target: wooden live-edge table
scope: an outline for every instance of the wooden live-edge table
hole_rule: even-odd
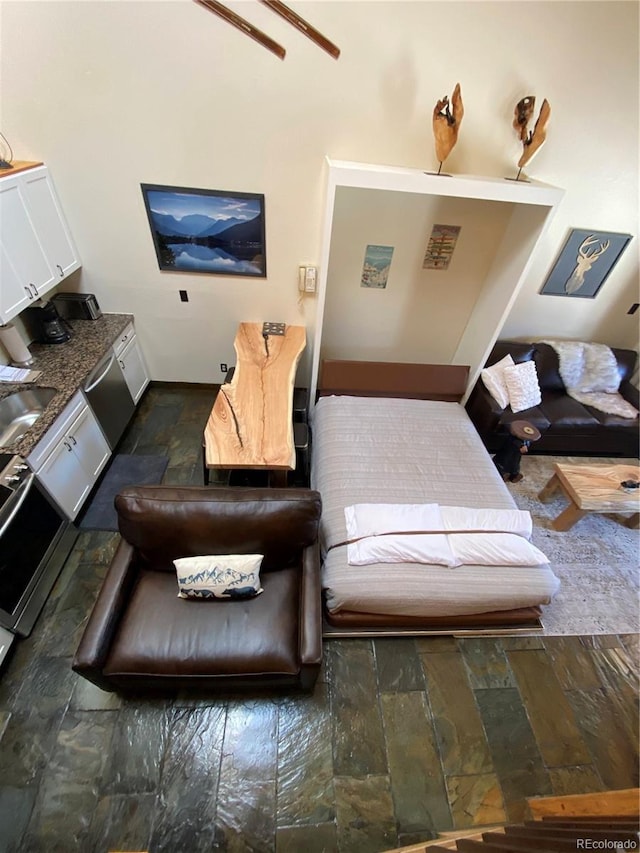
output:
[[[640,527],[640,496],[637,491],[628,491],[621,488],[620,483],[626,480],[640,480],[640,466],[636,464],[617,464],[611,465],[571,464],[557,463],[554,474],[538,495],[541,502],[547,502],[558,490],[562,491],[569,500],[567,508],[551,522],[551,526],[557,531],[567,531],[588,512],[609,512],[634,513],[626,522],[627,527],[636,528]]]
[[[286,486],[288,473],[296,468],[296,458],[293,431],[293,397],[295,376],[298,362],[306,344],[305,327],[286,325],[284,335],[271,334],[264,338],[262,323],[240,323],[234,343],[237,359],[232,379],[221,386],[205,428],[204,437],[204,450],[207,479],[209,469],[248,469],[268,471],[270,484],[276,486]]]

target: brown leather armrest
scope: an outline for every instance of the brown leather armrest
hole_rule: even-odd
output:
[[[128,542],[121,540],[108,571],[72,663],[72,669],[105,690],[113,690],[113,686],[102,678],[102,672],[114,634],[126,605],[137,572],[134,562],[134,549]]]
[[[300,654],[302,666],[302,686],[312,687],[315,682],[318,670],[322,661],[322,618],[320,560],[319,546],[315,544],[303,549],[300,603]],[[309,680],[306,685],[305,671],[308,667]]]

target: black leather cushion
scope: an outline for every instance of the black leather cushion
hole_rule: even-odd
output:
[[[513,413],[510,406],[502,412],[499,422],[507,431],[511,422],[518,420],[526,420],[538,429],[542,433],[549,429],[550,425],[550,421],[539,407],[533,407],[529,409]]]
[[[598,422],[582,404],[570,397],[565,393],[550,391],[545,391],[540,406],[541,410],[553,425],[554,429],[558,427],[582,427],[594,428],[598,426]]]
[[[164,572],[141,570],[109,653],[103,674],[121,682],[128,679],[144,681],[150,675],[159,678],[177,676],[213,680],[215,676],[275,674],[296,674],[299,670],[299,568],[286,568],[262,577],[263,594],[248,600],[218,601],[197,601],[178,598],[176,577]]]
[[[534,357],[539,384],[541,389],[545,389],[565,392],[565,387],[559,372],[559,360],[556,352],[550,345],[541,343],[536,343],[536,352]]]
[[[265,554],[260,573],[298,563],[303,548],[317,540],[321,504],[319,492],[302,489],[252,489],[197,487],[182,488],[158,486],[154,487],[129,487],[115,498],[120,532],[124,539],[136,548],[142,562],[175,575],[174,558],[193,556],[238,553],[256,553]]]
[[[638,418],[632,419],[622,417],[618,415],[606,413],[602,411],[598,410],[591,406],[584,406],[587,410],[598,423],[608,428],[617,429],[626,429],[638,433],[639,429],[639,422]]]
[[[531,360],[534,356],[535,346],[531,343],[526,343],[510,341],[497,341],[494,346],[488,359],[485,366],[490,366],[498,362],[508,354],[511,355],[515,363],[519,363]]]

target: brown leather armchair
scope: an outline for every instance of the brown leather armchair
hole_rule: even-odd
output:
[[[320,493],[306,489],[252,489],[160,486],[126,488],[115,500],[122,540],[113,559],[73,661],[73,670],[105,690],[123,692],[192,688],[231,691],[256,688],[290,686],[310,690],[317,679],[322,657],[322,634],[320,564],[317,539],[321,505]],[[264,553],[260,576],[263,593],[254,598],[241,600],[189,600],[178,597],[174,558],[233,553]]]

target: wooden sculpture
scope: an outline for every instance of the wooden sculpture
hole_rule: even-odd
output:
[[[542,146],[546,139],[546,128],[550,115],[550,106],[547,100],[543,101],[538,118],[532,131],[528,131],[528,125],[533,115],[535,107],[535,96],[526,96],[517,103],[514,112],[513,128],[517,131],[523,145],[523,152],[518,162],[519,171],[516,180],[517,180],[524,165],[529,162]]]
[[[464,114],[464,111],[459,82],[455,87],[450,103],[447,95],[437,102],[433,112],[433,126],[436,155],[439,163],[438,175],[444,162],[457,142],[460,125]]]

